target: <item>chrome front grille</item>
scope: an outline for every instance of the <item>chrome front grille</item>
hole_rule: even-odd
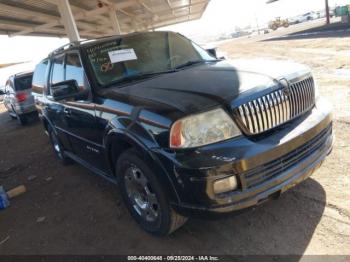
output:
[[[285,87],[245,103],[235,108],[234,113],[244,132],[249,135],[254,135],[259,134],[274,128],[283,124],[294,118],[295,118],[310,110],[315,105],[315,96],[314,81],[312,77],[308,77],[303,80],[291,83],[289,87]]]

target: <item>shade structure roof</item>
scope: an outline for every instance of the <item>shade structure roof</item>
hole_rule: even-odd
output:
[[[54,36],[63,37],[67,35],[67,18],[60,8],[61,1],[69,5],[71,14],[74,19],[80,37],[89,39],[118,33],[123,34],[138,31],[144,31],[188,21],[199,19],[205,10],[210,0],[0,0],[0,34],[9,36],[26,35]]]

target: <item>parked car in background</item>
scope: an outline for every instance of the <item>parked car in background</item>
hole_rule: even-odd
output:
[[[288,19],[289,23],[292,24],[296,24],[305,22],[319,18],[319,14],[315,12],[309,12],[302,15],[299,15]]]
[[[3,100],[5,92],[5,88],[6,87],[2,86],[0,88],[0,102],[3,102]]]
[[[292,24],[297,24],[302,23],[308,21],[306,17],[302,15],[298,15],[300,16],[296,16],[288,19],[289,23]]]
[[[27,123],[29,117],[35,116],[37,113],[35,105],[34,98],[31,91],[32,84],[32,80],[33,72],[23,72],[10,76],[7,81],[5,85],[4,104],[9,113],[12,118],[17,119],[19,123],[23,125]]]
[[[330,106],[318,96],[313,75],[307,66],[289,62],[246,60],[226,61],[218,58],[214,51],[205,50],[190,40],[177,33],[156,31],[109,37],[70,44],[54,51],[36,67],[33,79],[33,89],[39,114],[58,160],[64,164],[74,160],[107,179],[118,184],[125,204],[131,214],[141,227],[148,232],[159,235],[169,234],[185,223],[188,217],[196,216],[201,218],[216,217],[258,205],[268,200],[277,198],[284,192],[305,180],[318,168],[332,149],[332,115]]]
[[[308,21],[317,19],[318,18],[318,14],[317,13],[312,11],[313,12],[309,12],[302,15],[301,17],[304,18],[304,21]]]

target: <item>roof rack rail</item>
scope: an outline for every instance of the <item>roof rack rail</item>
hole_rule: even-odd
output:
[[[113,34],[111,35],[105,35],[103,36],[90,39],[81,40],[79,43],[81,44],[89,42],[97,41],[99,40],[111,38],[116,37],[126,36],[125,35],[121,35]]]
[[[49,52],[49,56],[51,56],[61,52],[71,47],[77,46],[80,42],[78,41],[76,42],[71,42],[64,45],[56,49],[50,53]]]
[[[107,39],[117,37],[126,36],[124,35],[118,35],[114,34],[112,35],[107,35],[91,39],[86,39],[79,41],[71,42],[64,45],[56,49],[50,53],[49,52],[49,56],[51,56],[59,53],[71,47],[74,47],[84,43],[96,41],[104,39]],[[135,34],[140,32],[134,32],[134,33],[126,34],[129,35]]]

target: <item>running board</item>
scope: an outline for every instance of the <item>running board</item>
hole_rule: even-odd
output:
[[[85,167],[91,171],[95,174],[101,177],[114,184],[117,184],[117,180],[106,173],[91,165],[91,164],[84,160],[71,153],[67,151],[64,151],[64,154],[68,157],[72,159],[74,161],[80,164]]]

